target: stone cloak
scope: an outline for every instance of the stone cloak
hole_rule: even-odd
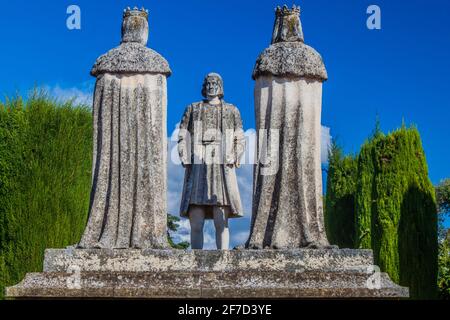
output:
[[[246,248],[257,249],[269,248],[280,249],[291,249],[307,247],[329,247],[324,228],[323,215],[321,163],[320,155],[321,125],[322,83],[327,78],[327,73],[321,57],[314,49],[304,44],[303,34],[299,17],[299,9],[293,6],[293,10],[277,8],[272,44],[260,54],[256,62],[252,76],[256,81],[254,92],[257,136],[256,142],[257,160],[254,168],[253,201],[250,237],[246,244]]]
[[[167,248],[167,214],[166,201],[167,179],[167,131],[166,127],[167,105],[166,78],[171,72],[167,61],[161,56],[141,43],[133,42],[123,42],[119,47],[111,50],[97,60],[91,72],[97,78],[93,103],[94,144],[91,198],[87,226],[79,244],[80,248]]]
[[[321,99],[322,87],[321,82],[303,78],[284,78],[271,75],[256,78],[255,95],[257,138],[257,154],[260,155],[254,168],[253,212],[251,226],[251,232],[248,244],[249,248],[263,248],[268,246],[275,248],[297,248],[304,247],[313,242],[328,243],[322,238],[325,232],[323,221],[321,169],[320,154],[320,137]]]

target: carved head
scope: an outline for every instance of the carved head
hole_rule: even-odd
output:
[[[148,23],[148,11],[143,8],[139,10],[137,7],[130,9],[129,7],[123,11],[122,34],[122,42],[133,42],[140,43],[146,46],[148,39],[149,28]]]
[[[219,97],[221,100],[224,96],[223,83],[223,81],[220,75],[216,73],[209,73],[204,79],[202,87],[202,96],[206,98],[210,98]]]
[[[272,43],[283,42],[303,42],[304,40],[300,18],[300,7],[293,5],[292,9],[289,9],[286,5],[281,8],[277,7],[275,10],[275,20],[272,38]]]

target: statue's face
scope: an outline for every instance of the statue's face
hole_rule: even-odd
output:
[[[208,77],[206,81],[205,90],[206,88],[206,93],[208,98],[213,98],[219,96],[221,89],[221,87],[220,80],[214,77]]]

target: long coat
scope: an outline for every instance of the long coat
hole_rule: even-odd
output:
[[[210,106],[205,102],[197,102],[190,105],[186,108],[180,124],[180,130],[178,138],[178,148],[180,159],[185,169],[185,174],[182,198],[180,208],[181,217],[188,217],[189,205],[194,204],[210,206],[221,205],[230,207],[229,218],[243,217],[243,213],[236,175],[235,168],[240,166],[240,159],[245,150],[245,140],[240,113],[234,105],[222,101],[220,106]],[[211,130],[209,121],[217,115],[217,134]],[[206,210],[205,219],[213,219],[212,210]],[[214,165],[205,161],[207,157],[215,157]]]

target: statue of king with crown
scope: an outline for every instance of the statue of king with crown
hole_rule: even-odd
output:
[[[325,231],[323,217],[321,161],[320,155],[321,129],[322,83],[327,79],[327,73],[321,57],[317,51],[305,44],[300,19],[300,7],[294,6],[290,9],[285,6],[276,8],[274,26],[271,45],[261,53],[257,60],[253,73],[253,78],[256,82],[254,91],[257,134],[257,161],[254,172],[253,209],[250,236],[246,244],[247,248],[256,249],[268,248],[279,249],[312,248],[336,248],[329,245]]]
[[[94,129],[94,144],[91,197],[88,222],[78,248],[168,248],[166,199],[167,181],[167,134],[166,130],[167,102],[166,77],[172,74],[167,61],[155,51],[146,47],[148,36],[148,10],[128,7],[123,14],[121,44],[98,58],[91,71],[91,75],[97,77],[93,107]]]

